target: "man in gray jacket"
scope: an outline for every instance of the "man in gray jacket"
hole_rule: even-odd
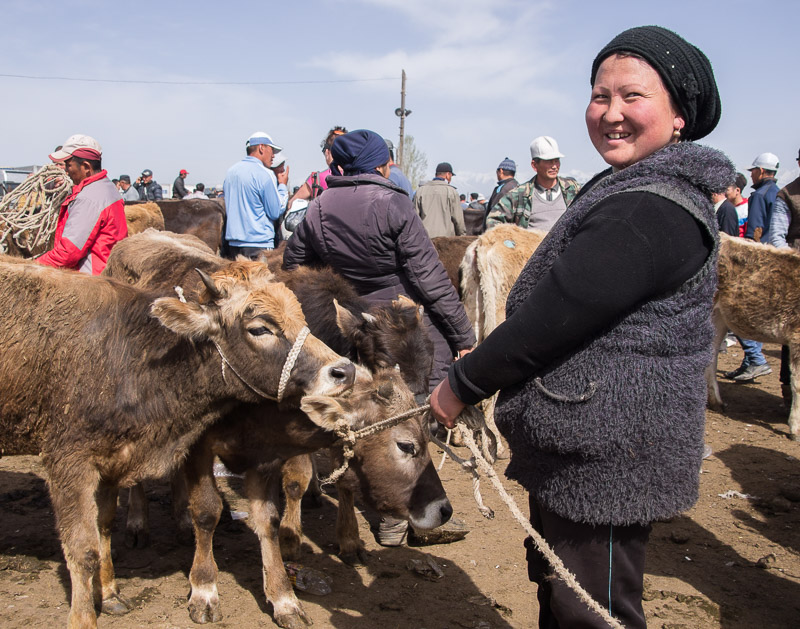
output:
[[[438,165],[434,179],[419,186],[414,201],[414,207],[422,222],[430,238],[445,236],[462,235],[466,233],[464,222],[463,212],[457,191],[450,183],[454,175],[451,164],[444,162]]]

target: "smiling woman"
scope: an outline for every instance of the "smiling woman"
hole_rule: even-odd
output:
[[[601,62],[594,84],[590,103],[586,111],[586,121],[590,139],[598,152],[606,162],[616,168],[623,168],[638,161],[670,143],[678,141],[686,120],[677,110],[659,75],[649,64],[639,57],[616,53]]]
[[[597,56],[592,67],[592,93],[585,117],[589,135],[600,156],[611,166],[586,184],[527,264],[507,298],[507,319],[474,351],[455,363],[430,399],[434,414],[449,426],[463,407],[500,391],[495,420],[513,451],[506,473],[530,491],[531,521],[591,595],[626,627],[646,627],[641,602],[645,549],[652,521],[675,516],[696,502],[703,445],[705,394],[703,374],[712,343],[710,313],[716,282],[717,227],[709,193],[726,189],[736,174],[723,154],[688,142],[708,135],[720,119],[720,101],[710,63],[700,50],[665,28],[650,26],[630,29],[615,37]],[[540,627],[606,626],[562,583],[554,579],[540,552],[528,541],[529,578],[539,583]]]

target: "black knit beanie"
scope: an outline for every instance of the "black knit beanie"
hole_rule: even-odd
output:
[[[629,29],[619,34],[601,50],[593,62],[590,82],[594,86],[597,71],[603,60],[615,53],[624,52],[633,53],[642,57],[657,71],[685,119],[686,125],[682,132],[682,139],[697,140],[709,134],[718,124],[721,113],[721,103],[711,65],[704,53],[674,32],[659,26],[643,26]]]

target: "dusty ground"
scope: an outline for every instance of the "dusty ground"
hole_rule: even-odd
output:
[[[645,607],[651,628],[693,627],[800,627],[800,463],[797,458],[800,445],[789,440],[778,380],[779,348],[767,347],[767,357],[775,372],[755,385],[722,384],[722,394],[728,405],[728,415],[707,413],[707,440],[715,454],[703,464],[700,503],[684,516],[654,526],[647,565]],[[457,513],[473,529],[465,541],[435,547],[388,549],[377,546],[364,519],[360,529],[370,552],[369,565],[355,570],[344,565],[333,555],[335,502],[332,497],[319,509],[305,511],[305,527],[309,542],[301,562],[333,577],[333,593],[323,597],[299,594],[316,627],[410,629],[532,627],[536,622],[535,586],[527,581],[522,548],[523,534],[485,484],[484,498],[498,513],[493,521],[486,520],[474,509],[469,478],[448,461],[441,474]],[[69,584],[38,459],[34,457],[0,458],[0,624],[4,627],[62,627],[67,617]],[[191,550],[174,542],[166,485],[151,490],[152,546],[145,550],[127,550],[120,534],[114,537],[117,572],[124,594],[135,599],[138,607],[124,618],[100,617],[100,627],[192,627],[186,608]],[[245,521],[226,520],[214,539],[224,617],[218,627],[273,627],[263,600],[258,547]],[[431,555],[443,569],[444,577],[438,582],[427,582],[407,569],[408,560]],[[247,504],[238,494],[235,479],[223,484],[230,509],[247,511]],[[737,346],[721,357],[720,368],[733,369],[742,357]],[[753,498],[719,497],[731,489]],[[513,495],[524,506],[524,493],[509,483]]]

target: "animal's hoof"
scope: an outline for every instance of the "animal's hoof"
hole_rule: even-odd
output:
[[[132,549],[137,548],[141,549],[148,547],[150,543],[149,531],[127,529],[125,535],[125,546]]]
[[[311,620],[302,609],[295,613],[275,615],[274,619],[275,623],[284,629],[302,629],[313,624]]]
[[[496,453],[495,458],[497,460],[506,460],[510,459],[510,455],[509,450],[506,448],[501,451]]]
[[[213,603],[205,600],[195,601],[190,601],[188,608],[189,614],[192,621],[197,624],[215,623],[220,621],[222,618],[219,602]]]
[[[800,441],[800,435],[794,433],[790,433],[790,439],[794,441]]]
[[[117,593],[102,601],[101,608],[102,613],[119,616],[126,614],[133,609],[133,604],[119,593]]]
[[[368,552],[363,548],[359,548],[354,551],[342,552],[338,555],[342,562],[350,566],[366,565],[368,561]]]

